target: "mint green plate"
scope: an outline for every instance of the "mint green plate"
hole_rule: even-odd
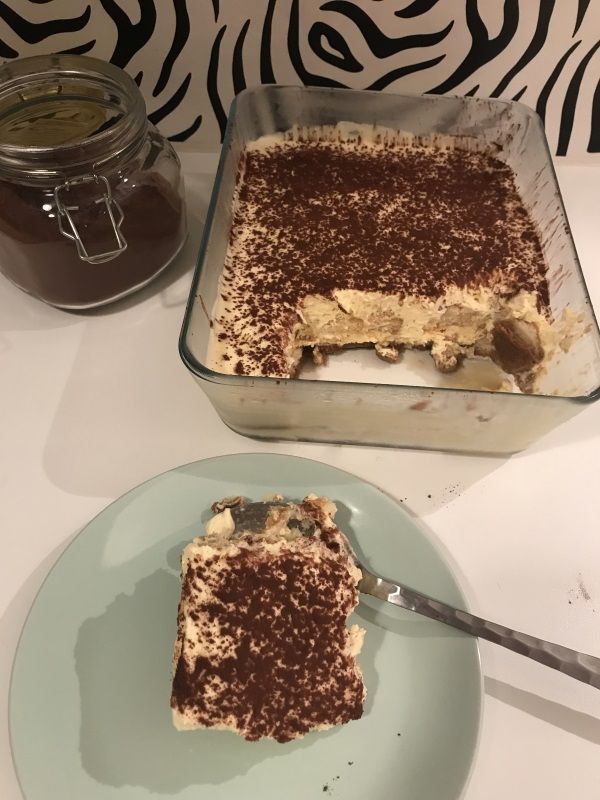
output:
[[[480,721],[481,675],[476,641],[452,629],[365,597],[353,616],[368,631],[360,661],[369,693],[363,719],[286,745],[269,742],[248,743],[229,732],[209,731],[178,733],[171,726],[169,702],[171,656],[179,591],[178,562],[182,546],[201,531],[210,503],[226,495],[242,494],[257,499],[276,490],[294,499],[313,491],[333,498],[339,506],[337,520],[370,568],[453,604],[465,607],[461,591],[441,554],[400,506],[377,488],[335,468],[309,460],[271,454],[241,454],[205,460],[167,472],[132,490],[96,517],[68,547],[47,578],[27,619],[14,664],[10,701],[10,729],[16,768],[26,800],[140,800],[161,795],[189,800],[258,800],[338,797],[347,800],[454,800],[461,794],[474,758]]]

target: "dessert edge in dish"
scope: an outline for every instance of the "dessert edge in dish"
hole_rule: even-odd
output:
[[[554,320],[550,308],[546,266],[537,230],[517,191],[511,168],[475,138],[434,134],[422,137],[372,125],[340,123],[334,126],[297,127],[247,143],[240,160],[234,198],[232,226],[214,314],[207,363],[215,372],[292,378],[300,373],[303,351],[309,350],[317,364],[344,347],[371,345],[384,360],[397,361],[403,348],[429,348],[436,367],[444,373],[457,369],[465,357],[490,357],[507,375],[501,389],[533,392],[549,361],[561,350],[566,352],[581,328],[579,315],[567,308]]]
[[[174,725],[180,730],[207,728],[231,730],[249,740],[269,738],[284,742],[360,718],[366,693],[357,659],[365,632],[357,624],[347,628],[346,620],[358,602],[357,584],[361,578],[344,535],[332,520],[337,508],[329,499],[309,494],[301,503],[281,504],[282,498],[276,495],[277,505],[262,506],[264,517],[249,530],[237,509],[246,507],[244,498],[229,498],[212,505],[215,515],[208,522],[206,535],[197,538],[184,549],[181,562],[182,587],[174,652],[171,705]]]

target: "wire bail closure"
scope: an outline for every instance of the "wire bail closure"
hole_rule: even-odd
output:
[[[93,173],[72,178],[55,187],[54,195],[57,211],[57,218],[59,229],[62,235],[74,241],[80,258],[88,263],[95,264],[106,262],[115,258],[127,248],[127,243],[119,229],[124,219],[124,214],[119,204],[113,197],[109,182],[105,176]],[[93,201],[94,206],[103,203],[109,218],[111,222],[117,245],[115,249],[96,254],[90,255],[81,237],[71,213],[81,210],[81,205],[66,205],[61,198],[61,193],[70,191],[71,187],[93,183],[103,188],[102,196]]]

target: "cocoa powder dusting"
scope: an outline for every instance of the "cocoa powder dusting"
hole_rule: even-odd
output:
[[[511,169],[498,159],[485,154],[456,149],[402,148],[345,150],[338,144],[310,142],[244,153],[244,169],[238,173],[238,200],[231,228],[230,247],[223,279],[229,300],[219,322],[234,349],[234,328],[241,320],[256,331],[250,342],[245,330],[241,372],[286,377],[284,347],[297,318],[297,307],[305,296],[315,294],[331,297],[336,288],[437,298],[451,285],[461,288],[490,287],[509,298],[521,289],[536,292],[540,308],[549,305],[545,266],[537,232],[517,192]]]
[[[297,552],[285,552],[275,555],[265,550],[243,550],[227,558],[227,570],[224,574],[201,565],[189,568],[184,578],[181,604],[196,603],[197,609],[220,630],[219,639],[235,643],[216,657],[198,656],[192,665],[181,655],[176,663],[171,704],[174,708],[192,713],[199,723],[208,727],[233,721],[249,741],[268,736],[284,743],[318,726],[343,723],[362,716],[363,685],[352,656],[346,652],[347,631],[346,620],[357,599],[356,588],[345,564],[335,553],[317,562]],[[211,589],[211,599],[202,603],[198,592],[205,585]]]

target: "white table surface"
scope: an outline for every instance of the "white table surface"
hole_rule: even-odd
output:
[[[0,594],[0,799],[21,799],[10,754],[7,715],[10,670],[20,630],[42,580],[69,540],[104,506],[147,478],[183,463],[225,453],[264,451],[302,455],[340,467],[377,484],[403,502],[444,547],[474,611],[491,619],[583,651],[600,654],[600,403],[589,408],[524,452],[508,459],[344,446],[259,442],[239,436],[225,427],[178,357],[177,341],[213,175],[214,158],[183,153],[192,235],[179,261],[150,287],[132,298],[93,314],[77,315],[53,309],[25,295],[0,276]],[[600,797],[600,691],[495,646],[481,643],[485,693],[481,742],[465,800],[543,797],[547,800]],[[575,239],[595,307],[600,311],[600,167],[559,160],[557,169]]]

